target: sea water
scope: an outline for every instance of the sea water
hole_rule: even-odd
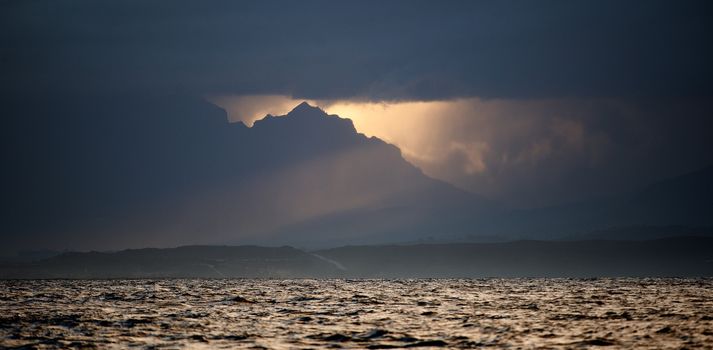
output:
[[[430,279],[408,280],[255,280],[245,279],[201,280],[166,279],[162,280],[52,280],[0,281],[0,347],[57,348],[251,348],[255,349],[338,348],[376,349],[418,347],[427,348],[507,348],[511,349],[603,347],[614,348],[713,348],[713,279]]]

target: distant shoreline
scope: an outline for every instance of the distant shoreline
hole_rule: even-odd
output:
[[[555,241],[522,240],[509,242],[346,246],[309,252],[290,247],[230,246],[188,246],[162,249],[154,248],[125,250],[116,252],[69,252],[38,261],[0,264],[0,279],[78,279],[233,278],[439,278],[539,278],[640,277],[713,277],[713,237],[673,237],[650,240],[630,241],[601,240]]]

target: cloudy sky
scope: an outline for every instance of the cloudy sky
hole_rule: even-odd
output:
[[[225,108],[231,121],[249,124],[268,113],[283,114],[303,100],[313,101],[329,112],[353,119],[357,130],[400,146],[403,156],[429,175],[452,183],[459,187],[519,207],[538,207],[625,191],[673,175],[695,170],[713,162],[713,52],[710,39],[713,32],[713,7],[710,1],[336,1],[168,1],[1,1],[0,9],[0,92],[5,98],[40,103],[45,99],[86,99],[109,96],[182,94],[201,98]]]

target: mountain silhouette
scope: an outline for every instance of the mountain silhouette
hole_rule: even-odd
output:
[[[628,224],[645,224],[660,225],[683,224],[698,226],[713,226],[713,187],[710,180],[713,179],[713,164],[701,169],[657,182],[631,194],[624,196],[618,209],[624,214],[617,219]]]
[[[710,185],[710,180],[713,176],[713,164],[701,169],[659,181],[618,195],[543,208],[510,211],[490,221],[481,229],[512,238],[526,238],[549,239],[566,237],[568,239],[587,238],[626,239],[647,239],[659,237],[687,236],[689,235],[708,236],[713,226],[713,189]]]
[[[242,164],[231,160],[233,154],[239,159],[239,134],[244,125],[228,124],[224,111],[207,103],[183,96],[153,97],[118,96],[113,98],[90,96],[82,100],[58,95],[55,99],[38,101],[10,99],[2,100],[6,113],[2,132],[3,160],[8,166],[0,175],[2,189],[0,229],[8,233],[5,249],[15,247],[57,246],[61,248],[83,248],[118,245],[139,244],[142,234],[149,245],[156,230],[147,227],[171,215],[171,204],[193,192],[200,192],[213,185],[227,182],[244,168]],[[131,230],[142,229],[143,234]],[[160,241],[160,233],[154,241]]]
[[[471,231],[474,224],[488,215],[501,210],[497,204],[438,180],[427,177],[418,169],[403,159],[399,149],[375,137],[368,138],[356,131],[350,120],[328,115],[318,108],[302,103],[282,118],[270,116],[254,123],[254,137],[274,140],[278,139],[291,146],[289,151],[269,152],[269,159],[274,160],[282,157],[281,165],[299,160],[299,164],[290,171],[289,190],[281,192],[284,197],[296,201],[295,205],[300,206],[310,203],[323,209],[274,229],[269,235],[283,243],[313,246],[332,246],[340,244],[397,242],[424,238],[435,235],[451,236]],[[273,188],[274,183],[264,185]],[[296,195],[288,195],[296,189]]]
[[[0,131],[5,169],[0,175],[3,196],[0,200],[0,229],[8,235],[1,254],[23,249],[105,249],[155,247],[197,244],[233,244],[290,245],[315,248],[354,244],[532,238],[545,239],[575,236],[614,227],[665,226],[713,226],[710,180],[713,166],[617,196],[540,209],[512,210],[439,180],[428,177],[402,157],[398,148],[381,140],[358,133],[351,120],[329,114],[304,102],[282,117],[268,115],[249,128],[241,123],[228,123],[224,110],[204,101],[184,96],[120,97],[106,98],[98,96],[80,100],[59,96],[53,100],[2,100],[7,116]]]
[[[228,124],[225,112],[205,102],[180,96],[149,99],[126,97],[120,102],[99,98],[88,101],[69,101],[58,99],[52,103],[14,105],[3,142],[15,153],[9,155],[12,168],[3,174],[2,230],[14,233],[7,247],[33,245],[30,241],[41,241],[49,248],[102,249],[206,243],[243,243],[315,245],[357,243],[377,243],[419,239],[441,233],[450,234],[467,232],[478,219],[500,209],[496,204],[427,176],[402,158],[399,149],[376,138],[358,134],[351,120],[328,114],[303,102],[284,116],[267,116],[249,128],[241,123]]]

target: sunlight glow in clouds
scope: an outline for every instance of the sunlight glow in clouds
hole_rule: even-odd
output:
[[[461,170],[470,175],[484,171],[486,166],[482,154],[489,148],[485,142],[474,140],[450,141],[448,135],[444,135],[446,125],[454,121],[448,120],[472,113],[472,106],[480,100],[474,98],[449,101],[364,102],[343,100],[306,100],[310,104],[318,106],[330,114],[335,114],[352,120],[357,130],[367,136],[374,136],[396,145],[400,148],[405,158],[423,169],[428,174],[431,169],[426,164],[438,163],[450,153],[462,153],[465,160]],[[264,118],[267,114],[276,115],[284,115],[304,100],[281,95],[254,95],[252,96],[228,96],[208,97],[209,101],[225,109],[231,122],[242,122],[251,127],[256,120]]]
[[[318,106],[330,114],[335,114],[352,120],[357,130],[367,136],[375,136],[399,147],[407,160],[421,168],[427,175],[445,180],[464,188],[486,194],[491,194],[500,190],[492,177],[498,177],[505,167],[509,169],[535,166],[551,157],[572,157],[567,152],[588,153],[596,152],[594,142],[606,143],[606,139],[590,139],[589,150],[585,145],[585,132],[580,118],[572,118],[572,108],[567,107],[567,103],[555,100],[484,100],[476,98],[440,101],[399,101],[377,102],[342,100],[306,100],[310,104]],[[255,96],[224,96],[207,99],[227,110],[231,122],[243,121],[248,127],[267,114],[284,115],[303,100],[281,95],[259,95]],[[586,154],[584,158],[591,159],[592,154]]]
[[[329,113],[352,119],[358,131],[368,136],[375,136],[398,146],[406,159],[419,166],[427,173],[433,176],[431,167],[425,165],[441,162],[451,152],[462,153],[465,158],[462,170],[468,174],[475,174],[485,170],[483,155],[488,145],[478,140],[455,140],[449,137],[448,124],[455,122],[458,117],[471,112],[469,107],[476,103],[478,99],[462,99],[449,101],[420,101],[398,102],[364,102],[338,101],[326,104],[324,109]]]
[[[611,193],[627,186],[629,182],[641,181],[640,175],[625,179],[618,175],[624,169],[643,166],[631,161],[652,154],[651,139],[662,127],[649,118],[653,107],[617,99],[494,99],[465,98],[439,101],[391,101],[379,102],[352,100],[306,100],[328,112],[353,121],[357,131],[368,136],[374,136],[399,147],[405,159],[422,169],[424,173],[470,191],[503,201],[516,206],[538,206],[575,199],[572,191],[559,191],[563,183],[579,188],[586,182],[591,196]],[[304,100],[277,95],[210,97],[206,99],[227,110],[231,123],[241,121],[250,126],[267,114],[284,115]],[[596,183],[609,184],[597,188]],[[618,164],[608,168],[604,164]],[[607,181],[598,181],[605,176]],[[632,174],[642,173],[632,170]]]
[[[438,132],[432,122],[438,123],[437,118],[451,115],[458,110],[463,110],[474,101],[471,99],[465,100],[421,102],[422,101],[396,102],[362,102],[339,100],[305,100],[310,104],[320,107],[328,113],[351,119],[359,132],[369,136],[375,136],[399,146],[406,157],[427,160],[432,159],[435,155],[428,145],[432,145],[437,142]],[[268,115],[284,115],[304,100],[280,95],[254,95],[250,96],[225,96],[209,97],[208,100],[226,110],[230,122],[242,122],[249,126]],[[455,142],[450,148],[464,150],[466,145]],[[473,155],[469,156],[478,162],[476,169],[482,168],[482,162]]]

